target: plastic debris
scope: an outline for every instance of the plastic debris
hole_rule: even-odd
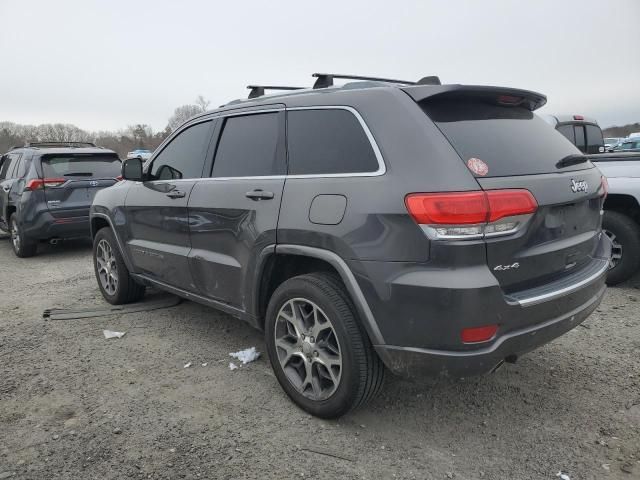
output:
[[[185,368],[185,369],[190,367],[192,366],[192,362],[187,362],[189,363],[185,364],[183,368]]]
[[[570,480],[570,479],[569,475],[564,473],[561,471],[560,471],[555,475],[558,477],[562,480]]]
[[[127,333],[125,332],[119,332],[108,330],[103,330],[103,332],[105,339],[117,338],[121,338]]]
[[[229,365],[229,369],[232,371],[239,368],[237,365],[232,362],[230,362]]]
[[[208,364],[208,362],[203,363],[202,364],[201,363],[202,367],[206,367]]]
[[[243,365],[252,362],[256,360],[260,357],[260,352],[257,352],[255,346],[250,348],[233,353],[228,354],[232,357],[242,362]]]

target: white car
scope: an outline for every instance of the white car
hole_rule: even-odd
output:
[[[139,158],[142,160],[146,160],[150,158],[152,154],[153,153],[149,150],[145,149],[137,149],[127,153],[127,159],[132,158]]]

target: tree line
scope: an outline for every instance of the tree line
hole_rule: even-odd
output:
[[[627,137],[631,133],[640,132],[640,123],[634,123],[621,126],[614,126],[603,129],[603,133],[604,137],[615,137],[620,138]]]
[[[29,142],[91,142],[95,144],[116,151],[121,158],[126,158],[127,152],[137,149],[147,149],[152,151],[160,145],[169,134],[188,119],[207,110],[210,102],[200,95],[196,99],[194,103],[177,107],[163,130],[155,131],[147,124],[134,124],[118,131],[99,131],[93,132],[84,130],[74,125],[61,123],[34,125],[24,125],[6,121],[0,123],[0,155],[13,147],[22,146]]]

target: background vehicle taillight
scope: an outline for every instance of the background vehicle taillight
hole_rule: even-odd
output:
[[[512,234],[524,224],[537,209],[537,203],[530,191],[523,189],[506,189],[481,191],[437,193],[417,193],[408,195],[405,200],[407,210],[430,238],[435,239],[469,239]]]
[[[44,179],[33,179],[28,181],[25,187],[25,191],[26,190],[32,191],[41,189],[45,187],[53,187],[58,186],[66,182],[66,179],[62,178],[46,178]]]

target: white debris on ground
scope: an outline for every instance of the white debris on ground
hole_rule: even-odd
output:
[[[568,474],[562,473],[562,471],[560,471],[555,475],[558,477],[562,480],[570,480],[570,478]]]
[[[233,353],[228,354],[232,357],[242,362],[243,365],[252,362],[256,360],[260,357],[260,352],[257,352],[255,346],[250,348]]]
[[[190,367],[192,366],[192,362],[187,362],[189,363],[185,364],[183,368],[185,368],[185,369]]]
[[[206,367],[208,364],[208,362],[203,363],[202,364],[201,363],[202,367]]]
[[[105,338],[106,339],[117,338],[121,338],[127,333],[125,332],[119,332],[108,330],[103,330],[103,334]]]
[[[229,369],[232,371],[239,368],[235,363],[231,362],[229,364]]]

